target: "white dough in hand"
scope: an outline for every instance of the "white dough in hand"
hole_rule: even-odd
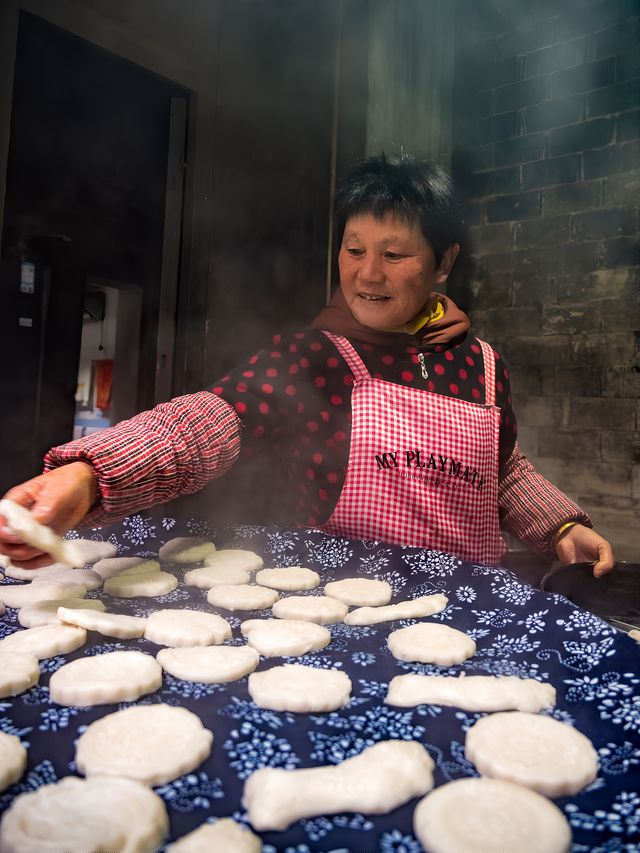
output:
[[[298,656],[327,647],[331,640],[331,634],[325,627],[309,622],[294,620],[265,619],[261,620],[256,619],[244,621],[241,625],[241,633],[247,637],[248,643],[252,646],[263,656]]]
[[[63,851],[117,851],[121,853],[146,853],[160,846],[169,829],[169,821],[163,800],[147,787],[130,779],[99,777],[84,780],[76,777],[65,777],[56,784],[44,785],[35,790],[16,797],[3,818],[0,828],[0,849],[5,853],[22,853],[27,850],[42,853],[59,853]]]
[[[352,611],[345,617],[344,622],[351,625],[368,625],[403,619],[426,617],[442,611],[448,603],[447,597],[442,594],[433,594],[435,595],[422,596],[415,599],[381,607],[361,607]]]
[[[513,853],[520,850],[529,853],[568,853],[571,848],[571,829],[560,809],[544,797],[526,788],[503,781],[485,778],[467,778],[447,783],[437,788],[418,803],[414,813],[414,830],[426,853],[450,853],[454,851],[469,851],[475,853]]]
[[[9,499],[0,499],[0,513],[5,519],[9,527],[26,543],[50,555],[59,562],[69,567],[83,567],[84,559],[81,553],[75,547],[73,541],[63,539],[50,528],[39,523],[33,516],[29,510]]]
[[[128,701],[135,701],[141,696],[157,690],[162,684],[162,668],[153,656],[137,651],[122,650],[86,657],[69,662],[52,674],[49,684],[50,697],[52,701],[65,706],[80,706],[84,707]]]
[[[364,578],[348,578],[326,584],[324,589],[325,595],[339,600],[350,606],[355,606],[359,607],[366,606],[374,607],[388,604],[391,600],[392,594],[392,589],[389,583],[380,580]]]
[[[465,757],[473,763],[482,775],[506,780],[533,789],[550,798],[574,795],[597,777],[598,755],[588,738],[570,725],[547,716],[515,711],[492,714],[477,721],[467,732],[465,742]]]
[[[323,713],[336,710],[346,704],[350,698],[352,684],[348,676],[339,670],[324,669],[296,664],[287,664],[251,674],[248,681],[248,690],[253,700],[259,707],[270,710],[303,713]]]
[[[166,609],[151,613],[147,618],[144,634],[145,638],[153,643],[175,647],[204,646],[221,644],[232,636],[231,625],[219,615],[191,610]]]
[[[461,663],[475,654],[476,648],[475,641],[462,632],[442,624],[422,622],[396,630],[389,634],[387,641],[388,647],[395,658],[402,661],[438,664],[445,666]]]
[[[147,706],[134,706],[105,716],[90,724],[77,741],[76,750],[76,764],[80,772],[88,776],[120,776],[137,780],[151,786],[164,784],[197,768],[210,754],[213,738],[212,732],[204,728],[198,716],[187,709],[161,704]]]
[[[423,795],[433,787],[433,762],[423,746],[415,741],[390,740],[377,743],[356,756],[345,760],[339,765],[290,770],[263,768],[254,772],[245,783],[242,803],[248,811],[249,821],[257,831],[284,830],[295,821],[316,816],[348,812],[363,814],[386,814],[414,797]]]

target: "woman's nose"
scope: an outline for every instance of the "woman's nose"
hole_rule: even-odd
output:
[[[363,257],[358,269],[358,276],[362,281],[371,282],[376,282],[381,281],[384,277],[380,258],[372,254],[368,254]]]

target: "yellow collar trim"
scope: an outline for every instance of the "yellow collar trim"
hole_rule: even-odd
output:
[[[435,305],[427,311],[419,315],[413,320],[403,325],[402,327],[385,330],[392,332],[402,332],[414,335],[422,328],[434,322],[442,319],[445,313],[443,304],[439,299]]]

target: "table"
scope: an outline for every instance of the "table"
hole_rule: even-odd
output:
[[[460,666],[444,667],[399,662],[390,655],[385,642],[389,632],[413,620],[359,628],[340,624],[331,626],[332,644],[318,653],[284,661],[339,668],[350,676],[354,688],[349,706],[330,714],[299,715],[261,710],[249,699],[245,679],[225,686],[184,682],[165,673],[162,689],[136,702],[85,709],[50,704],[47,687],[50,674],[72,658],[130,647],[156,654],[159,647],[144,640],[116,641],[91,633],[88,645],[72,654],[42,660],[40,684],[14,699],[0,700],[0,730],[20,737],[29,754],[27,773],[17,785],[0,795],[0,814],[15,796],[74,773],[74,741],[90,722],[127,705],[163,702],[191,709],[215,735],[212,755],[197,770],[156,789],[166,802],[173,840],[218,815],[247,821],[241,802],[243,782],[258,767],[296,768],[340,762],[381,739],[398,738],[423,742],[436,763],[435,785],[477,774],[464,755],[465,731],[482,715],[434,705],[402,710],[383,704],[389,679],[404,672],[447,674],[505,674],[543,679],[557,687],[557,704],[549,715],[576,727],[591,739],[601,758],[597,780],[580,794],[555,801],[571,822],[575,851],[637,851],[640,837],[640,645],[561,596],[539,592],[506,569],[465,562],[447,554],[377,542],[332,538],[316,530],[245,526],[217,530],[203,519],[179,520],[154,514],[133,516],[114,526],[82,532],[81,536],[117,542],[120,555],[153,556],[167,539],[182,535],[210,536],[218,547],[237,547],[257,551],[268,566],[305,565],[319,572],[324,582],[357,575],[387,580],[393,588],[394,601],[442,591],[450,598],[446,610],[429,618],[464,631],[477,641],[477,654]],[[264,851],[375,851],[417,853],[422,849],[411,831],[415,800],[384,817],[347,814],[303,820],[285,832],[263,834]],[[205,591],[181,585],[159,599],[109,599],[107,609],[139,616],[160,608],[189,608],[210,611]],[[8,609],[0,622],[0,637],[17,630],[17,611]],[[241,617],[220,611],[233,626],[233,644],[243,644],[239,629]],[[284,662],[274,658],[261,660],[260,668]],[[171,566],[180,580],[186,567]],[[109,598],[98,591],[87,596]]]

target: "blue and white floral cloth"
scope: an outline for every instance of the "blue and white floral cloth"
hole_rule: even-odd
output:
[[[305,565],[319,572],[324,582],[350,576],[374,577],[391,583],[395,601],[443,591],[449,598],[447,609],[431,618],[462,630],[477,642],[477,654],[460,666],[444,667],[399,662],[390,655],[385,642],[390,631],[415,620],[361,627],[331,625],[332,643],[321,652],[283,660],[345,671],[354,683],[349,705],[331,714],[300,715],[261,710],[249,698],[246,678],[232,684],[210,685],[182,681],[165,673],[162,689],[132,704],[168,703],[192,709],[215,734],[212,755],[196,770],[156,789],[168,807],[172,840],[221,815],[247,822],[241,799],[244,781],[259,767],[299,768],[340,762],[382,739],[418,740],[436,761],[435,785],[478,774],[464,756],[465,731],[482,715],[429,704],[403,710],[383,704],[389,680],[402,672],[449,674],[507,674],[549,681],[557,690],[557,706],[548,714],[582,731],[591,739],[601,758],[597,780],[580,794],[556,801],[573,827],[573,852],[637,851],[640,838],[640,648],[632,639],[558,595],[538,592],[505,569],[467,563],[447,554],[374,542],[332,538],[316,530],[249,527],[215,530],[205,521],[135,515],[114,526],[91,531],[91,537],[117,542],[119,555],[152,556],[167,539],[182,535],[209,536],[220,547],[242,547],[262,554],[266,566]],[[132,647],[155,655],[159,648],[146,640],[112,641],[92,633],[88,645],[74,653],[41,661],[41,683],[14,699],[0,700],[0,730],[18,736],[28,750],[28,768],[22,780],[0,796],[0,814],[17,795],[75,773],[74,742],[92,721],[130,703],[92,708],[62,707],[50,702],[47,687],[50,674],[72,658]],[[300,821],[285,832],[263,834],[264,850],[300,853],[311,851],[375,851],[417,853],[422,849],[412,832],[415,800],[386,816],[343,814]],[[182,585],[158,599],[109,599],[99,591],[88,595],[106,600],[108,609],[143,616],[158,608],[189,608],[210,611],[205,591]],[[0,638],[18,629],[17,611],[8,609],[0,622]],[[239,631],[241,616],[224,614],[234,629],[233,645],[245,643]],[[261,668],[284,662],[279,659],[262,659]],[[185,567],[168,566],[181,580]]]

